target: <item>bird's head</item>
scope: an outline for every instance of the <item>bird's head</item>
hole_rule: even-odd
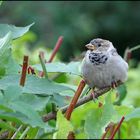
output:
[[[86,47],[90,50],[93,51],[97,51],[95,50],[102,51],[106,51],[112,46],[113,46],[111,42],[110,41],[98,38],[96,39],[94,39],[90,41],[91,42],[84,46]]]

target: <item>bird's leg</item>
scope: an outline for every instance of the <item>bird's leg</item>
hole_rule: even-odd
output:
[[[114,89],[116,89],[116,88],[118,85],[116,81],[114,81],[111,83],[111,87]]]
[[[96,100],[97,98],[98,100],[96,93],[95,91],[94,93],[94,88],[92,88],[92,90],[91,94],[93,98],[94,103]]]

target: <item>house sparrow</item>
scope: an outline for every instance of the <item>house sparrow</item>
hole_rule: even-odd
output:
[[[127,75],[128,65],[125,61],[117,52],[113,45],[110,41],[98,38],[90,41],[90,43],[85,46],[88,48],[82,63],[82,67],[81,71],[82,71],[83,78],[85,81],[90,87],[91,88],[95,87],[98,88],[102,88],[110,86],[112,86],[112,84],[114,84],[118,82],[125,82],[127,79]]]

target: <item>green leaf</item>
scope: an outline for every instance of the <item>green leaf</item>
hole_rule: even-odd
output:
[[[12,101],[16,99],[22,94],[22,90],[21,87],[17,86],[8,86],[6,90],[4,92],[4,99],[10,101]]]
[[[0,37],[2,37],[6,35],[10,30],[12,34],[12,39],[15,39],[22,36],[27,32],[28,32],[28,31],[30,28],[34,23],[33,23],[29,25],[24,27],[17,27],[13,25],[4,24],[0,24],[0,29],[1,33],[0,31]]]
[[[115,106],[115,109],[120,117],[121,118],[123,116],[125,116],[131,113],[134,109],[135,108],[131,107],[122,105],[120,106]]]
[[[15,62],[11,55],[11,53],[10,51],[9,58],[9,59],[5,67],[5,74],[7,75],[18,74],[19,71],[21,71],[21,66]]]
[[[56,72],[63,73],[68,73],[78,75],[80,76],[81,75],[80,72],[80,66],[81,62],[71,62],[67,64],[66,64],[59,62],[55,62],[53,63],[47,63],[45,64],[47,72],[51,72],[52,73]],[[42,71],[42,68],[40,64],[36,64],[38,65],[33,65],[33,67],[39,71]]]
[[[137,108],[135,109],[130,113],[125,116],[125,121],[128,121],[132,119],[140,119],[140,108]]]
[[[35,76],[31,75],[28,75],[26,78],[25,86],[23,87],[23,91],[24,93],[37,94],[52,95],[52,94],[61,92],[63,91],[72,90],[74,90],[70,88],[59,84],[48,80],[43,78],[39,78]],[[8,75],[10,76],[6,76],[1,79],[0,80],[0,89],[6,90],[5,89],[10,85],[19,85],[20,77],[20,75]]]
[[[117,88],[118,97],[116,101],[113,103],[116,105],[121,105],[121,103],[124,99],[125,98],[127,93],[127,89],[125,85],[123,84],[118,87]]]
[[[56,104],[57,106],[62,107],[66,105],[64,101],[64,96],[62,96],[58,94],[54,94],[52,100],[52,102]]]
[[[12,101],[8,101],[7,103],[4,103],[4,106],[12,110],[10,112],[0,111],[0,118],[1,118],[9,120],[16,122],[22,122],[26,124],[30,124],[33,127],[38,127],[45,128],[45,125],[40,115],[35,111],[34,106],[33,108],[30,104],[29,106],[28,104],[21,101],[16,100],[14,101],[10,100]],[[11,112],[12,111],[14,112]]]
[[[38,126],[44,128],[45,125],[42,120],[38,113],[35,111],[33,107],[21,101],[13,101],[15,102],[11,102],[9,106],[9,108],[13,109],[14,111],[19,112],[27,117],[26,122],[25,120],[23,121],[29,124],[33,127],[37,127]]]
[[[49,101],[51,97],[50,96],[46,97],[39,97],[35,95],[29,94],[22,94],[19,98],[20,101],[24,101],[23,102],[28,104],[34,108],[34,110],[38,111],[42,111],[45,107]]]
[[[4,37],[0,39],[0,57],[4,54],[5,50],[6,52],[9,47],[10,49],[10,45],[12,38],[11,39],[12,35],[11,32],[8,32]]]
[[[23,121],[23,122],[26,121],[26,117],[22,115],[22,114],[18,112],[18,113],[11,112],[7,112],[0,110],[0,119],[3,119],[8,120],[13,122],[20,123]]]
[[[39,128],[30,128],[27,134],[27,139],[35,139],[39,130]]]
[[[105,101],[105,105],[101,108],[97,108],[97,109],[91,111],[91,113],[90,111],[86,117],[85,121],[85,125],[84,130],[85,128],[85,133],[86,133],[89,139],[97,139],[101,138],[102,135],[105,129],[105,128],[109,122],[116,121],[118,118],[116,113],[111,102],[111,94],[108,94],[106,97]]]
[[[56,134],[56,139],[67,139],[67,137],[70,131],[73,131],[73,127],[71,123],[69,123],[71,122],[67,120],[64,116],[60,110],[57,112],[57,122],[56,127],[58,130],[58,132]]]
[[[0,128],[7,129],[12,131],[16,131],[16,128],[15,128],[7,122],[0,121]]]
[[[0,38],[0,75],[4,75],[5,73],[5,68],[9,60],[11,55],[9,54],[11,54],[10,45],[12,38],[11,39],[12,35],[11,37],[11,32],[9,32],[2,38]]]

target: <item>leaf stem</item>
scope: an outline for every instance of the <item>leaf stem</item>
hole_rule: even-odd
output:
[[[136,50],[139,49],[140,49],[140,45],[138,45],[128,50],[132,51],[131,52]]]
[[[124,116],[123,116],[120,121],[116,128],[112,134],[110,138],[110,139],[114,139],[115,134],[116,134],[120,127],[125,118]]]
[[[19,139],[23,139],[25,135],[26,135],[30,128],[29,125],[24,131],[20,137]]]
[[[20,80],[20,85],[23,86],[25,85],[26,75],[28,64],[28,56],[24,56],[22,70],[22,72]]]
[[[43,71],[43,76],[45,73],[45,78],[48,79],[48,76],[47,71],[45,65],[44,52],[40,52],[39,55],[39,57]]]
[[[48,63],[52,62],[52,61],[54,58],[59,49],[61,45],[63,40],[63,36],[60,36],[58,39],[54,49],[53,50],[53,51],[49,60],[48,59]]]
[[[78,100],[79,96],[80,96],[82,91],[83,91],[83,89],[85,86],[85,81],[83,80],[82,79],[75,94],[66,112],[65,117],[68,119],[66,120],[70,120],[71,114]]]
[[[110,128],[109,126],[103,135],[101,139],[102,140],[104,140],[106,136],[110,129]]]
[[[11,138],[11,139],[15,139],[16,136],[23,126],[24,125],[20,125],[20,126]]]

